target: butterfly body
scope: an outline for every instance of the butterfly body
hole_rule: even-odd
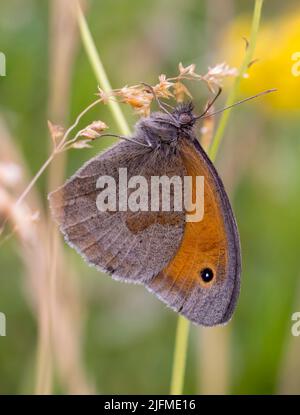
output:
[[[59,189],[50,195],[50,202],[53,214],[68,243],[72,246],[90,263],[102,271],[110,273],[114,279],[143,284],[169,306],[195,323],[208,326],[224,323],[230,319],[238,297],[240,280],[240,243],[235,219],[223,185],[213,165],[198,142],[195,134],[194,127],[196,121],[191,104],[178,106],[172,113],[157,112],[138,121],[133,135],[135,142],[121,142],[89,161]],[[204,177],[204,215],[202,220],[195,222],[188,222],[185,209],[164,211],[159,198],[159,210],[123,210],[120,206],[113,212],[99,212],[96,202],[97,196],[97,178],[105,176],[115,179],[117,196],[120,201],[124,189],[120,184],[121,180],[119,174],[120,168],[126,168],[128,180],[137,176],[143,176],[149,187],[149,198],[151,202],[152,177],[159,176],[171,179],[176,176],[183,179],[187,176],[194,178],[198,176]],[[174,194],[170,195],[170,205],[173,209],[176,202]]]

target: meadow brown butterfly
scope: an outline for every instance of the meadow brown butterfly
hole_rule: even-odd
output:
[[[193,112],[192,103],[178,105],[171,113],[167,110],[153,113],[137,122],[132,138],[118,143],[106,151],[90,160],[82,167],[61,187],[49,195],[52,212],[67,242],[79,252],[88,263],[122,281],[142,284],[175,311],[183,315],[192,322],[206,326],[211,326],[227,322],[232,316],[239,294],[241,265],[239,236],[233,212],[219,175],[198,141],[195,132],[195,124],[198,117]],[[128,180],[142,175],[146,184],[150,184],[153,177],[204,178],[203,201],[204,212],[200,221],[188,221],[186,209],[161,210],[161,197],[155,209],[124,209],[124,205],[114,206],[112,211],[99,210],[97,199],[99,195],[99,177],[112,178],[115,182],[114,188],[119,199],[124,190],[120,183],[120,172],[126,170]],[[169,204],[174,208],[176,202],[173,186]],[[195,179],[191,187],[194,196]],[[149,199],[153,198],[148,187]],[[132,190],[125,197],[132,197]],[[107,194],[106,201],[111,197]]]

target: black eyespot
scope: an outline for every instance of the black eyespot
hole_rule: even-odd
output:
[[[200,271],[200,275],[202,279],[205,283],[209,283],[214,278],[214,274],[211,268],[205,268]]]

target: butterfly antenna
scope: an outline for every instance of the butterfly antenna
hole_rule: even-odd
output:
[[[213,116],[231,108],[232,108],[243,103],[251,100],[266,94],[277,91],[277,89],[275,88],[273,89],[269,89],[252,96],[248,97],[237,102],[231,105],[227,106],[222,109],[221,109],[209,114],[205,113],[195,117],[195,119],[205,118]]]
[[[176,120],[171,113],[167,110],[165,106],[166,105],[172,109],[173,111],[174,109],[174,108],[168,104],[166,104],[164,105],[160,100],[157,95],[154,89],[151,85],[144,82],[141,82],[141,84],[145,86],[149,89],[157,103],[160,109],[171,117],[171,118],[176,124],[177,126],[177,122]]]
[[[129,138],[125,136],[123,136],[116,134],[112,134],[106,133],[108,134],[101,134],[100,137],[104,137],[106,136],[110,137],[114,137],[127,141],[132,142],[141,146],[149,148],[148,147],[150,146],[131,138]]]
[[[222,88],[220,87],[219,86],[218,91],[213,99],[209,102],[208,103],[204,111],[201,115],[200,115],[195,118],[200,118],[207,114],[209,110],[213,105],[216,101],[220,95],[222,91]]]

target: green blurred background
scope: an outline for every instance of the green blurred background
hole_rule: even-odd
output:
[[[235,108],[217,159],[217,165],[234,206],[241,237],[243,265],[241,296],[234,317],[228,326],[215,329],[204,329],[192,326],[188,354],[184,393],[300,393],[300,339],[291,335],[292,313],[300,310],[299,261],[300,237],[300,175],[299,104],[300,78],[292,75],[292,54],[300,50],[300,10],[297,0],[265,2],[255,57],[259,59],[249,70],[249,77],[243,81],[240,98],[270,88],[279,88],[276,97],[269,97]],[[65,275],[72,266],[76,275],[62,288],[61,305],[71,309],[70,329],[79,349],[78,356],[69,355],[68,331],[62,328],[61,341],[65,348],[46,347],[44,362],[53,361],[49,393],[168,393],[170,381],[177,316],[141,287],[116,282],[90,268],[68,247],[61,243],[59,248],[66,264]],[[6,134],[12,147],[23,156],[30,176],[34,175],[47,157],[50,145],[46,119],[68,126],[80,111],[93,100],[97,89],[97,82],[81,42],[72,13],[65,0],[0,0],[0,51],[5,53],[7,61],[7,77],[0,77],[0,135]],[[207,68],[225,60],[230,65],[238,65],[242,59],[245,45],[242,37],[249,37],[249,26],[254,3],[229,0],[116,0],[112,1],[94,0],[85,3],[87,20],[113,88],[142,81],[155,83],[159,74],[175,75],[179,61],[186,65],[196,62],[198,72],[205,73]],[[47,303],[47,290],[35,292],[43,277],[37,268],[34,276],[26,263],[26,243],[13,236],[0,246],[0,311],[5,313],[7,321],[7,336],[0,338],[0,393],[33,393],[37,390],[41,321],[36,304],[37,296],[41,304]],[[103,142],[95,142],[92,149],[68,151],[67,177],[104,146]],[[85,118],[84,125],[98,118],[108,123],[111,132],[119,132],[106,105],[100,106]],[[46,173],[37,183],[39,203],[46,209],[49,178]],[[192,91],[197,109],[201,109],[208,97],[205,86],[195,84]],[[228,80],[217,106],[222,107],[232,81]],[[137,118],[130,109],[124,108],[127,120],[131,126]],[[58,312],[54,323],[59,327],[60,317]],[[60,90],[58,78],[61,74],[63,85]],[[63,101],[62,110],[55,105]],[[71,47],[59,49],[65,43]],[[66,67],[66,76],[61,72]]]

